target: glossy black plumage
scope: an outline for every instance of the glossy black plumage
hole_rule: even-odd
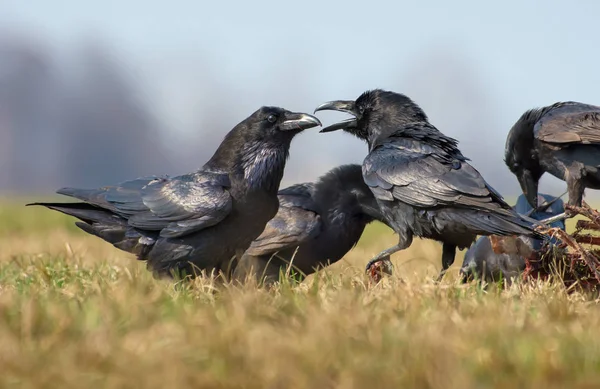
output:
[[[290,264],[298,280],[310,274],[318,268],[337,262],[357,243],[366,225],[375,219],[381,219],[377,202],[363,179],[360,165],[344,165],[333,169],[321,177],[316,182],[297,184],[281,190],[279,194],[280,207],[275,217],[269,221],[263,233],[252,243],[239,262],[233,275],[240,280],[245,280],[250,274],[257,280],[268,284],[279,280],[280,272],[285,272]]]
[[[600,189],[600,107],[576,102],[559,102],[552,105],[527,111],[521,116],[508,133],[505,151],[505,161],[510,170],[515,174],[528,201],[535,207],[535,202],[539,180],[546,171],[567,183],[570,205],[581,205],[585,188]]]
[[[222,271],[228,276],[232,258],[242,253],[263,230],[267,222],[276,214],[278,207],[277,194],[293,137],[303,130],[320,125],[319,119],[307,114],[293,113],[277,107],[262,107],[232,129],[227,135],[211,159],[199,171],[175,177],[156,177],[140,178],[117,185],[90,190],[65,188],[57,192],[78,199],[84,203],[35,203],[79,218],[81,222],[76,223],[80,228],[109,242],[118,248],[136,254],[140,260],[146,260],[149,269],[159,275],[185,272],[189,276],[203,270],[209,273],[213,270]]]
[[[460,272],[462,277],[463,282],[476,278],[484,280],[488,282],[496,282],[501,280],[505,280],[509,282],[513,278],[517,278],[525,268],[525,258],[516,254],[498,254],[493,251],[489,237],[482,236],[466,251]],[[541,220],[564,213],[564,202],[560,199],[556,199],[546,210],[533,212],[531,217],[537,220]],[[520,214],[526,214],[533,209],[528,202],[524,195],[520,195],[514,207],[515,211]],[[522,239],[532,250],[536,251],[540,250],[544,241],[540,239],[522,236],[518,239]],[[538,203],[552,202],[555,197],[545,194],[538,194]],[[550,227],[559,228],[563,230],[566,228],[564,219],[550,224]],[[555,240],[550,243],[556,243]]]
[[[377,199],[383,215],[387,222],[399,235],[399,244],[381,252],[369,264],[395,252],[409,247],[414,236],[436,240],[443,243],[442,274],[453,263],[456,249],[469,247],[478,235],[534,235],[532,224],[519,216],[467,161],[458,148],[456,140],[443,134],[432,125],[421,108],[405,95],[381,90],[364,92],[356,101],[335,101],[322,104],[315,111],[328,109],[351,113],[355,118],[324,128],[321,132],[343,129],[368,142],[369,152],[363,163],[363,177]]]

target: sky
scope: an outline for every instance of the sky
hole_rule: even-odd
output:
[[[367,89],[382,88],[407,94],[422,107],[439,130],[459,140],[461,150],[492,185],[506,196],[518,194],[518,183],[502,162],[506,133],[525,110],[567,99],[600,105],[597,87],[600,83],[597,23],[600,1],[433,1],[315,1],[292,2],[272,1],[178,1],[162,2],[143,0],[88,2],[73,0],[0,0],[0,34],[21,34],[49,46],[66,67],[70,57],[87,41],[99,42],[107,48],[138,87],[140,99],[159,118],[165,129],[162,141],[175,144],[192,136],[207,137],[207,147],[216,147],[219,137],[262,105],[277,105],[295,111],[311,112],[321,102],[336,99],[353,99]],[[313,179],[338,164],[362,162],[367,146],[343,133],[319,134],[308,131],[293,142],[284,184]],[[554,194],[561,194],[565,184],[544,176],[541,189]],[[227,115],[211,119],[215,128],[203,126],[205,117],[216,111],[216,106],[227,105]],[[325,125],[344,116],[327,112],[320,116]],[[204,161],[193,161],[199,167]]]

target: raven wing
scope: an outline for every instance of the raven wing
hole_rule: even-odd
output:
[[[363,179],[378,199],[389,201],[396,199],[417,208],[433,208],[447,206],[459,206],[487,210],[511,210],[510,206],[503,200],[502,196],[485,181],[478,171],[465,161],[454,157],[438,148],[417,140],[408,138],[393,138],[374,149],[363,162]]]
[[[81,199],[91,204],[107,209],[128,220],[128,225],[144,230],[160,231],[160,237],[173,238],[184,236],[219,223],[229,214],[232,208],[232,198],[228,190],[230,186],[229,177],[225,174],[206,172],[199,172],[172,178],[162,177],[148,177],[125,182],[117,186],[105,187],[95,190],[84,190],[65,188],[57,192]]]
[[[321,218],[317,210],[317,205],[313,200],[314,187],[312,183],[294,185],[279,191],[278,195],[279,201],[279,208],[275,217],[268,222],[263,232],[250,246],[247,250],[247,254],[255,256],[271,255],[278,251],[296,247],[308,240],[315,238],[320,232],[322,227]]]
[[[586,144],[600,144],[600,107],[583,104],[569,104],[551,110],[540,119],[534,127],[534,133],[536,138],[544,142],[558,144],[569,144],[573,143]]]

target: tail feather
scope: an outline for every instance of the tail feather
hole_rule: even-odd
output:
[[[482,211],[462,210],[459,213],[453,210],[446,215],[448,219],[466,227],[467,231],[475,232],[479,235],[498,235],[502,236],[523,235],[543,239],[544,235],[535,230],[535,228],[539,222],[533,219],[527,220],[515,212],[504,214],[506,213],[486,212]]]
[[[123,183],[118,186],[107,186],[96,189],[60,188],[57,193],[78,199],[90,204],[104,208],[122,216],[128,216],[139,212],[143,212],[148,210],[142,199],[142,193],[145,186],[155,178],[151,177],[147,178],[141,178]]]
[[[126,226],[116,225],[109,225],[96,223],[90,224],[83,222],[75,222],[76,226],[89,234],[96,236],[110,243],[114,244],[119,242],[123,240],[125,236],[127,228]]]
[[[94,222],[116,224],[127,224],[126,220],[105,209],[86,203],[81,202],[77,203],[33,203],[27,204],[27,206],[36,205],[43,206],[48,208],[77,218],[80,220],[90,224]]]
[[[507,222],[511,223],[526,230],[525,232],[520,234],[526,236],[539,239],[547,239],[547,236],[537,231],[535,227],[544,226],[538,220],[522,215],[515,213],[514,217],[507,220]]]
[[[26,206],[35,205],[45,206],[50,209],[75,217],[81,221],[75,223],[77,227],[89,234],[100,238],[118,248],[124,251],[137,255],[139,259],[144,259],[152,248],[158,237],[157,232],[145,232],[137,230],[129,226],[126,219],[98,206],[85,203],[31,203]]]
[[[91,198],[93,198],[105,191],[100,189],[81,189],[75,188],[65,187],[56,191],[57,194],[61,194],[67,196],[76,198],[81,200],[86,201]]]
[[[144,234],[130,227],[121,225],[110,225],[97,223],[91,224],[76,221],[76,225],[84,231],[90,234],[98,237],[110,243],[115,247],[122,250],[136,255],[141,260],[145,260],[147,255],[151,250],[156,240],[157,236],[149,236],[153,234]]]
[[[56,193],[78,199],[83,201],[89,204],[97,206],[111,210],[114,210],[114,206],[109,203],[106,198],[107,191],[108,187],[99,189],[82,189],[66,187],[58,190]]]

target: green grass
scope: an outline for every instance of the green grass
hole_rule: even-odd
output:
[[[297,286],[284,283],[269,291],[249,286],[218,286],[205,279],[184,285],[151,278],[143,263],[105,243],[74,228],[72,219],[47,210],[6,203],[0,210],[0,387],[57,388],[119,387],[290,388],[594,388],[600,381],[600,339],[594,332],[600,325],[600,311],[595,301],[578,294],[567,294],[558,282],[514,286],[508,290],[491,289],[486,292],[474,285],[461,285],[455,277],[462,258],[458,259],[447,278],[438,286],[431,281],[439,269],[441,249],[437,243],[416,240],[411,248],[393,257],[395,269],[405,282],[393,276],[374,286],[363,275],[363,266],[372,255],[395,242],[395,236],[384,225],[370,225],[359,245],[341,261]]]

